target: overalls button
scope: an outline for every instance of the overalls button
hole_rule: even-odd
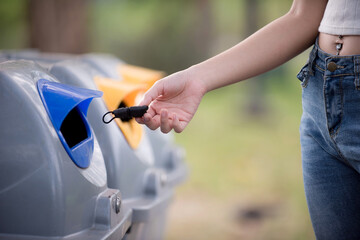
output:
[[[329,62],[327,66],[327,68],[330,72],[334,72],[337,68],[337,64],[334,62]]]

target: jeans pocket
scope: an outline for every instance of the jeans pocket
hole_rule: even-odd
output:
[[[297,77],[301,82],[301,86],[304,88],[306,88],[307,85],[310,77],[309,70],[309,65],[308,63],[303,67],[302,68],[297,75]]]

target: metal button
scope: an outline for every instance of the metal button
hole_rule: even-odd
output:
[[[334,72],[337,68],[337,64],[334,62],[329,62],[327,66],[327,68],[330,72]]]

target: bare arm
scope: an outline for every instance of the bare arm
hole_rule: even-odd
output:
[[[256,76],[279,66],[305,50],[313,44],[318,33],[318,27],[322,18],[327,2],[327,0],[295,0],[289,12],[261,29],[240,43],[226,51],[208,60],[196,65],[191,68],[192,73],[196,79],[203,81],[206,92],[223,86]]]
[[[327,0],[294,0],[291,8],[289,12],[283,16],[272,22],[232,48],[208,60],[193,66],[188,69],[171,75],[159,81],[144,95],[144,99],[140,103],[140,105],[150,105],[149,111],[141,119],[137,119],[138,122],[147,125],[151,130],[160,127],[162,132],[166,133],[173,129],[177,132],[182,132],[194,115],[204,94],[209,91],[227,85],[261,74],[274,68],[293,58],[313,44],[318,33],[318,27],[322,18],[327,2]]]

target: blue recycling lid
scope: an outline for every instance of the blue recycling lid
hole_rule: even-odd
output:
[[[68,154],[74,163],[81,168],[87,168],[90,164],[90,160],[92,157],[94,146],[94,136],[86,117],[89,105],[93,98],[102,97],[102,91],[86,89],[50,81],[45,79],[40,79],[37,83],[38,91],[44,106],[57,133],[59,138]]]

